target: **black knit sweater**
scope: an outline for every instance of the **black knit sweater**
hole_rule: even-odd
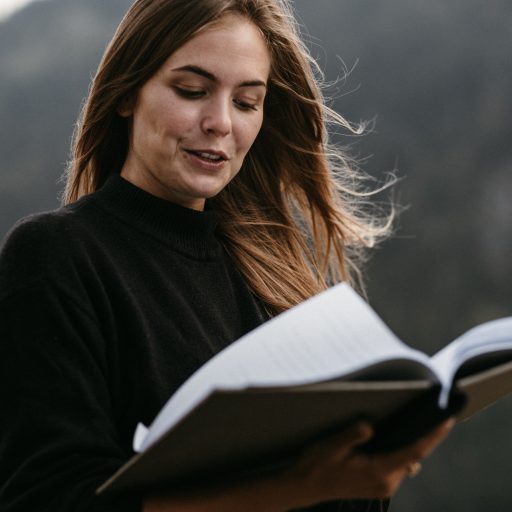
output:
[[[221,349],[264,321],[264,314],[217,238],[214,211],[196,212],[153,197],[116,175],[99,191],[54,212],[32,216],[18,223],[3,242],[0,257],[0,506],[1,512],[100,512],[140,511],[140,501],[134,496],[103,501],[94,497],[94,490],[132,455],[131,444],[137,422],[149,424],[169,397],[188,376]]]

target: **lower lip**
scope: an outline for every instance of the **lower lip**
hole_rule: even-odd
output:
[[[222,169],[228,161],[223,159],[217,161],[211,160],[204,158],[198,156],[198,155],[184,151],[185,156],[195,165],[205,170],[212,171],[218,171]]]

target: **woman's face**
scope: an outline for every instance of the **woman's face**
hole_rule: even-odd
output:
[[[129,152],[121,173],[123,177],[151,194],[196,210],[203,210],[205,199],[219,193],[240,170],[243,160],[257,136],[263,121],[263,107],[270,67],[270,56],[264,40],[257,27],[247,19],[233,15],[229,15],[202,32],[174,52],[161,67],[140,89],[134,101],[127,100],[119,109],[120,115],[131,118],[131,131]]]

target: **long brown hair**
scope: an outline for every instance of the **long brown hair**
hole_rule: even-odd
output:
[[[271,53],[271,67],[262,128],[239,173],[213,201],[219,216],[219,231],[225,246],[253,291],[273,313],[285,310],[341,279],[351,282],[359,276],[359,266],[363,252],[388,230],[390,221],[365,213],[367,194],[358,189],[361,179],[351,159],[328,143],[327,123],[334,123],[354,132],[351,125],[325,105],[317,77],[322,76],[302,41],[288,0],[137,0],[121,22],[101,62],[75,133],[72,159],[68,168],[64,201],[68,203],[100,188],[110,174],[120,172],[128,151],[129,131],[127,121],[116,112],[122,100],[136,94],[138,90],[160,67],[171,54],[196,34],[228,13],[236,13],[250,19],[261,31]]]

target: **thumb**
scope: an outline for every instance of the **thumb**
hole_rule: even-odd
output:
[[[349,452],[358,446],[363,444],[372,438],[374,434],[374,430],[370,423],[366,421],[357,421],[346,427],[338,436],[339,443],[346,446]]]
[[[331,454],[336,453],[338,457],[344,457],[358,446],[363,444],[373,436],[374,430],[370,423],[363,421],[356,421],[358,422],[351,423],[340,432],[329,436],[316,443],[315,450],[317,454],[322,452]]]

